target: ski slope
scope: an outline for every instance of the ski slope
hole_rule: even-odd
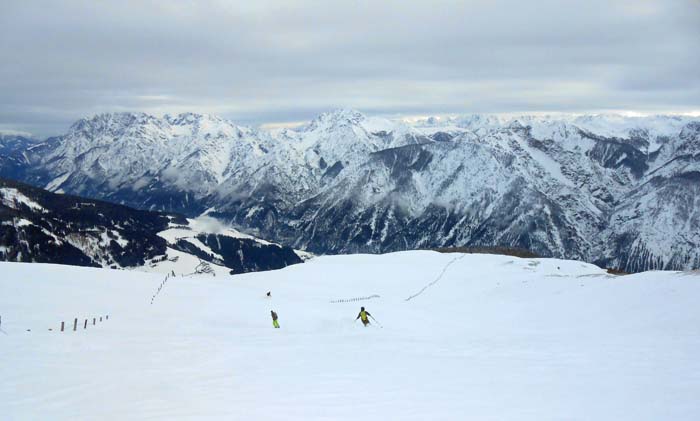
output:
[[[150,306],[150,300],[164,278],[159,274],[38,264],[0,263],[0,312],[4,334],[0,332],[0,418],[9,420],[68,419],[131,419],[172,420],[189,419],[268,420],[361,419],[366,420],[700,420],[700,317],[700,275],[692,272],[649,272],[616,278],[589,264],[551,259],[522,259],[505,256],[448,254],[419,251],[389,254],[321,257],[276,271],[230,276],[171,277]],[[363,304],[380,323],[364,328],[355,318]],[[83,330],[82,320],[109,314],[109,320]],[[273,330],[270,315],[270,309],[279,313],[281,329]],[[78,331],[72,332],[73,317],[82,319]],[[69,332],[56,331],[64,319]]]

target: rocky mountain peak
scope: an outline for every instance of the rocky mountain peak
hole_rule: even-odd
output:
[[[311,121],[307,127],[307,130],[315,130],[320,128],[324,128],[326,129],[340,126],[357,125],[368,118],[365,115],[358,111],[353,109],[346,109],[342,108],[321,114]]]
[[[148,125],[162,126],[162,122],[155,117],[145,113],[137,112],[116,112],[114,113],[104,113],[81,119],[74,123],[69,129],[68,134],[76,136],[85,135],[98,134],[102,136],[119,136],[131,130],[137,130]]]

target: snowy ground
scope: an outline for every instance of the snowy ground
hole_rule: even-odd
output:
[[[173,273],[177,276],[188,276],[196,273],[197,268],[203,261],[195,255],[174,249],[176,243],[180,240],[185,240],[200,250],[219,259],[219,263],[223,262],[223,257],[219,255],[197,238],[201,234],[215,234],[228,237],[252,240],[263,245],[276,244],[238,231],[207,215],[208,211],[197,218],[187,220],[186,226],[171,223],[169,229],[158,233],[159,236],[166,240],[171,247],[166,248],[168,259],[160,260],[161,255],[148,261],[142,266],[129,269],[153,273],[169,274]],[[207,262],[207,264],[217,276],[229,276],[231,268],[211,262]],[[316,257],[311,253],[299,250],[294,250],[298,257],[304,261]]]
[[[499,420],[700,420],[700,275],[691,273],[653,272],[613,278],[594,266],[579,262],[494,256],[408,252],[378,256],[356,255],[318,258],[277,271],[233,276],[170,278],[152,305],[148,304],[164,275],[49,265],[0,263],[0,313],[2,320],[0,339],[0,418],[12,420],[65,419],[230,419]],[[363,304],[383,324],[365,328],[353,320]],[[82,319],[110,314],[109,320],[82,330]],[[278,311],[282,329],[272,329],[269,310]],[[79,331],[72,332],[72,318],[81,318]],[[63,319],[71,332],[57,332]],[[353,299],[380,295],[362,302]]]

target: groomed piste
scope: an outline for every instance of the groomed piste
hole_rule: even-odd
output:
[[[574,261],[418,251],[381,255],[353,255],[321,257],[276,271],[227,276],[170,277],[151,305],[151,298],[163,282],[163,274],[36,264],[0,263],[0,418],[9,420],[76,419],[377,420],[700,420],[700,275],[696,272],[650,272],[616,277],[593,265]],[[363,305],[379,321],[365,328],[355,318]],[[279,315],[280,330],[272,328],[271,309]],[[92,317],[109,314],[109,319],[92,325]],[[73,332],[73,319],[82,321]],[[63,320],[67,331],[59,332]]]

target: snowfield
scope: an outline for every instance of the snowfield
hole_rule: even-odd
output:
[[[320,257],[276,271],[230,276],[171,277],[150,306],[149,302],[163,280],[162,274],[38,264],[0,263],[0,354],[0,418],[11,420],[66,419],[150,419],[302,420],[317,419],[415,420],[700,420],[700,275],[696,272],[648,272],[616,278],[593,265],[572,261],[416,251],[390,254]],[[380,323],[364,328],[355,318],[363,304]],[[273,329],[269,310],[279,313],[281,329]],[[108,315],[109,319],[92,326],[92,318]],[[72,318],[80,318],[78,332],[72,332]],[[60,321],[66,321],[67,332],[59,333]],[[83,319],[90,318],[87,330],[83,330]]]

